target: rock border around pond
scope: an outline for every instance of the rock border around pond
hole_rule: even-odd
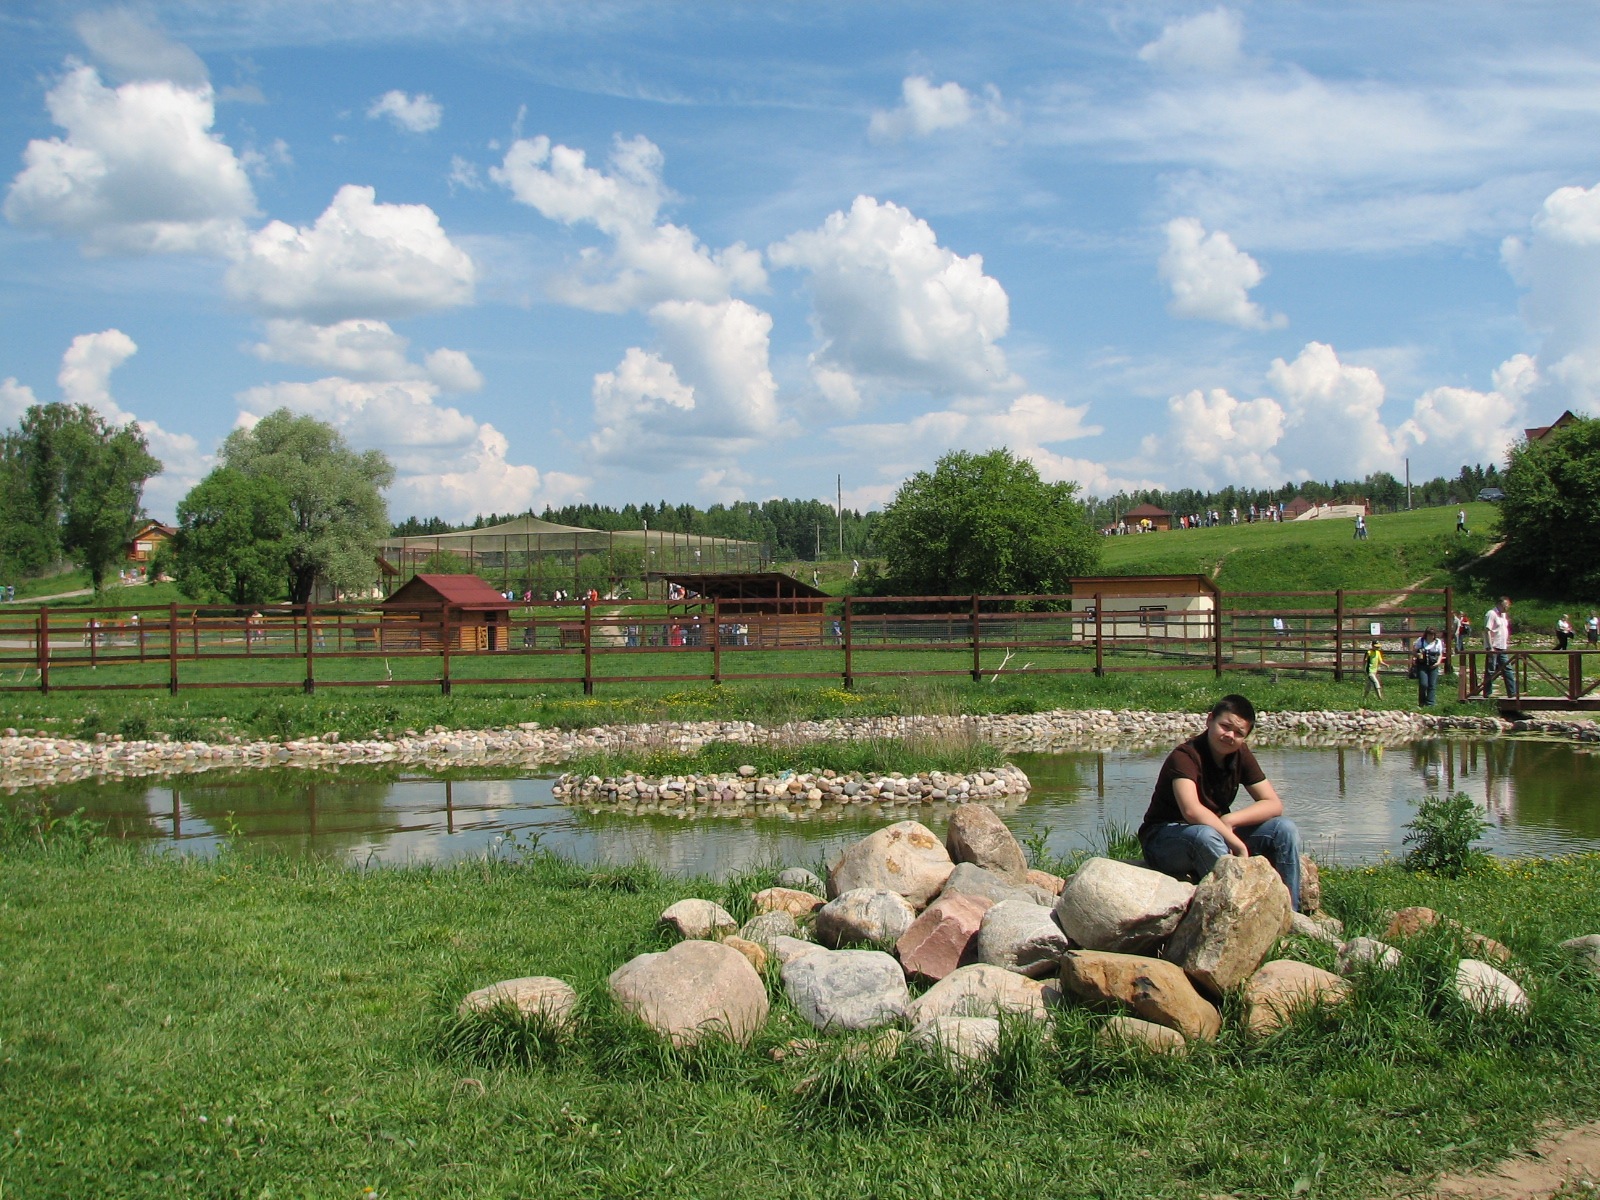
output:
[[[162,776],[221,769],[387,764],[431,767],[548,765],[593,753],[669,748],[689,752],[713,742],[775,744],[956,734],[981,738],[1008,752],[1154,747],[1174,744],[1203,728],[1204,714],[1091,709],[1037,713],[839,718],[766,726],[747,721],[663,722],[572,730],[550,729],[532,721],[507,729],[452,731],[441,728],[367,740],[344,740],[336,732],[302,739],[231,740],[222,744],[162,739],[132,741],[100,733],[93,741],[25,734],[14,727],[0,732],[0,786],[7,789],[60,784],[80,779]],[[1600,727],[1591,721],[1532,720],[1512,722],[1493,717],[1443,716],[1410,711],[1264,711],[1255,730],[1256,745],[1355,745],[1452,733],[1494,736],[1509,733],[1538,733],[1600,743]]]

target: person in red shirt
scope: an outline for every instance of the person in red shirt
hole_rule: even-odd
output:
[[[1245,696],[1234,694],[1223,697],[1208,714],[1205,731],[1173,750],[1164,762],[1138,835],[1147,863],[1155,869],[1180,878],[1202,878],[1223,855],[1263,855],[1271,862],[1288,890],[1294,909],[1299,910],[1301,837],[1294,822],[1283,815],[1284,805],[1246,743],[1257,719],[1254,707]],[[1232,806],[1242,786],[1251,801],[1236,811]]]

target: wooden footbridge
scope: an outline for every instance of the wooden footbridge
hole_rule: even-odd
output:
[[[1587,647],[1582,649],[1554,650],[1514,649],[1508,652],[1509,666],[1517,683],[1516,698],[1506,695],[1504,676],[1497,677],[1494,699],[1501,713],[1563,710],[1600,713],[1600,649]],[[1478,651],[1458,654],[1457,668],[1458,694],[1462,701],[1483,696],[1487,666],[1487,653]]]

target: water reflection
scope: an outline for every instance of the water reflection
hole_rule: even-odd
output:
[[[703,818],[656,814],[638,815],[569,808],[551,796],[552,774],[506,775],[502,770],[455,770],[447,774],[348,767],[325,771],[282,769],[179,777],[169,780],[88,782],[28,793],[65,813],[80,807],[115,835],[200,853],[213,852],[224,837],[240,838],[290,854],[397,863],[433,861],[502,850],[507,836],[585,861],[650,862],[671,873],[723,876],[760,864],[815,864],[874,827],[911,816],[942,828],[944,809],[845,807],[773,817]],[[1501,855],[1545,855],[1600,848],[1600,754],[1565,741],[1433,739],[1389,747],[1263,748],[1256,751],[1315,853],[1327,860],[1355,862],[1403,852],[1404,828],[1423,795],[1465,791],[1489,812],[1488,848]],[[1015,756],[1035,785],[1025,803],[1013,802],[1002,814],[1020,838],[1040,838],[1056,854],[1100,844],[1107,829],[1137,827],[1165,752],[1159,749]]]

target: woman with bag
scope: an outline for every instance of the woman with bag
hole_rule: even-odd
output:
[[[1445,648],[1435,629],[1428,627],[1414,645],[1413,663],[1418,687],[1418,706],[1435,707],[1438,674],[1441,660],[1445,652]]]

